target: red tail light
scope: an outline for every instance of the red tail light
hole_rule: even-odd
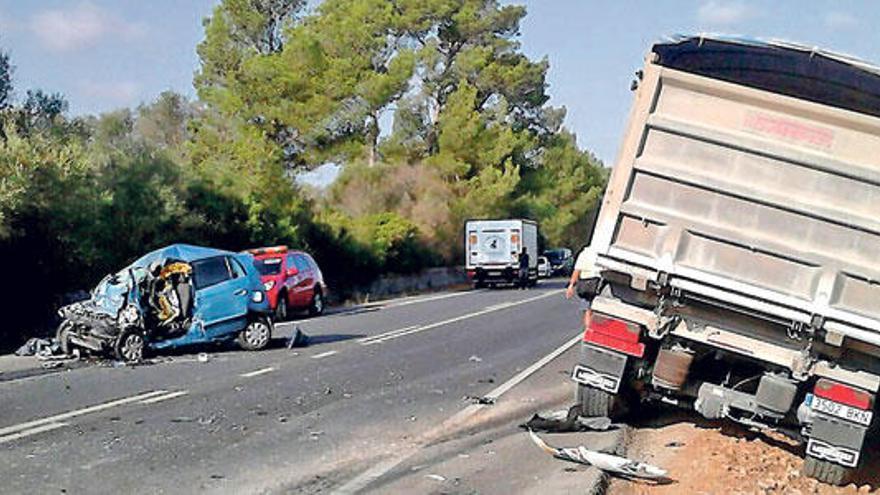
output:
[[[268,247],[250,249],[246,251],[253,255],[273,254],[286,252],[289,248],[285,245],[280,246]]]
[[[822,398],[864,410],[868,410],[872,409],[872,395],[866,392],[840,383],[825,379],[819,379],[816,384],[814,390],[815,395]]]
[[[589,327],[585,331],[583,341],[589,343],[619,351],[632,356],[640,357],[644,355],[645,345],[639,342],[641,330],[637,324],[613,318],[593,312]]]

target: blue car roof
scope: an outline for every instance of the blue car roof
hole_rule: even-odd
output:
[[[236,256],[236,253],[219,249],[183,244],[173,244],[146,254],[134,262],[131,266],[146,267],[151,263],[155,261],[163,262],[168,259],[173,259],[188,262],[192,262],[198,260],[217,256],[228,255]]]

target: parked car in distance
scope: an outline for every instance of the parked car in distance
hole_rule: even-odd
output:
[[[546,278],[550,277],[551,270],[549,260],[544,256],[540,256],[537,261],[537,272],[539,278]]]
[[[543,254],[548,260],[550,264],[550,276],[569,276],[573,270],[574,260],[573,255],[571,250],[567,248],[557,248],[546,250]]]
[[[77,348],[114,355],[118,359],[131,362],[141,360],[147,350],[171,349],[186,345],[236,340],[247,350],[260,350],[269,344],[273,328],[266,296],[250,255],[191,245],[177,244],[148,253],[115,274],[107,275],[92,292],[90,299],[65,306],[59,311],[62,321],[55,336],[66,354]]]
[[[311,256],[305,252],[289,249],[286,245],[253,249],[246,251],[254,256],[254,264],[260,274],[270,307],[274,313],[274,320],[284,322],[292,312],[307,310],[312,317],[322,314],[325,308],[327,289],[321,270]]]

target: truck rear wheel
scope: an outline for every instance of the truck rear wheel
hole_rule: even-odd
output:
[[[612,417],[616,400],[616,396],[599,389],[581,384],[578,384],[577,393],[577,400],[581,407],[582,415],[588,417]]]
[[[828,461],[820,459],[807,455],[804,460],[803,471],[804,475],[824,483],[836,486],[842,486],[850,482],[855,469],[850,468]]]

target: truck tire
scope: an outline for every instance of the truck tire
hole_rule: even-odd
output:
[[[616,397],[608,392],[592,387],[578,384],[577,393],[577,400],[581,407],[582,415],[586,417],[611,417],[614,412],[614,408]]]
[[[804,460],[803,473],[806,476],[827,484],[835,486],[842,486],[848,484],[851,480],[854,470],[850,468],[828,461],[820,459],[807,455]]]

